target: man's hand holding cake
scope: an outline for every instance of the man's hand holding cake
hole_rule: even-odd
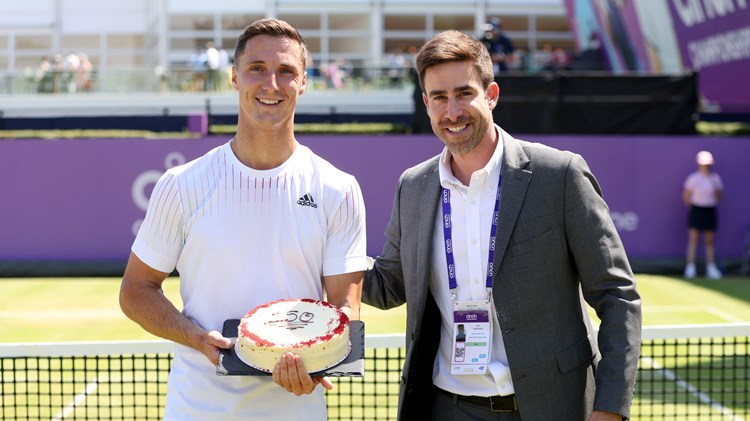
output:
[[[336,307],[346,320],[346,330],[344,338],[349,341],[349,320],[359,320],[360,315],[361,292],[362,288],[361,279],[362,273],[353,273],[324,277],[324,287],[327,293],[328,301],[332,307]],[[312,393],[319,383],[326,389],[331,390],[334,386],[327,377],[310,376],[310,372],[305,366],[303,359],[291,352],[286,352],[278,361],[272,372],[274,382],[288,391],[297,395]],[[338,335],[337,341],[343,336]],[[345,354],[341,359],[346,358]]]

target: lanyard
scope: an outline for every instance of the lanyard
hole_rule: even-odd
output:
[[[451,206],[450,208],[450,191],[443,187],[442,190],[442,203],[444,243],[446,258],[449,285],[454,301],[456,296],[455,291],[457,287],[452,241]],[[489,242],[489,250],[487,270],[486,287],[492,289],[493,264],[498,217],[500,197],[502,174],[500,174],[498,184],[494,209],[492,217]]]

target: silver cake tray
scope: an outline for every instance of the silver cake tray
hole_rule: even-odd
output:
[[[359,320],[351,320],[349,329],[351,349],[348,356],[340,363],[328,369],[309,374],[315,376],[344,377],[364,377],[364,323]],[[252,367],[243,362],[237,355],[233,346],[229,349],[221,349],[216,374],[224,376],[231,375],[271,376],[270,373]],[[223,323],[222,335],[236,342],[239,319],[229,319]]]

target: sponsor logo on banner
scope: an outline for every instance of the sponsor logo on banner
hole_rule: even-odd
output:
[[[131,189],[131,197],[136,207],[145,213],[147,210],[151,192],[153,187],[165,172],[158,170],[146,170],[138,175],[134,180]],[[165,158],[164,162],[165,170],[184,164],[186,160],[183,154],[179,152],[170,152]],[[144,219],[140,218],[134,221],[132,225],[132,232],[135,237]]]

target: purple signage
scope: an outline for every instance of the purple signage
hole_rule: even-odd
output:
[[[750,90],[743,88],[750,70],[750,2],[743,0],[565,0],[569,20],[579,49],[586,49],[593,33],[599,38],[610,68],[617,73],[632,71],[656,73],[699,72],[699,89],[704,110],[728,113],[750,113]]]
[[[715,107],[721,112],[750,112],[750,88],[746,87],[750,70],[750,3],[745,0],[702,1],[694,0],[673,0],[669,3],[674,27],[680,47],[681,54],[686,67],[700,71],[700,89],[706,103]]]
[[[213,137],[200,140],[189,139],[47,140],[0,140],[0,188],[2,192],[0,211],[0,260],[69,260],[73,261],[126,260],[136,231],[144,215],[151,189],[165,169],[195,158],[229,139]],[[631,258],[659,259],[683,257],[685,249],[687,212],[681,201],[682,183],[689,173],[695,170],[695,154],[702,149],[710,150],[716,159],[715,169],[724,179],[725,197],[719,208],[718,257],[737,259],[743,252],[744,236],[750,222],[750,199],[745,186],[750,177],[750,139],[666,136],[557,136],[529,135],[520,137],[579,153],[586,159],[601,185],[615,223]],[[380,252],[398,178],[403,170],[439,153],[443,144],[432,135],[406,136],[300,136],[299,140],[343,170],[356,176],[361,185],[367,210],[368,254],[375,256]]]
[[[489,322],[489,316],[487,311],[475,310],[467,310],[463,311],[454,311],[454,322],[459,323],[470,323]]]

